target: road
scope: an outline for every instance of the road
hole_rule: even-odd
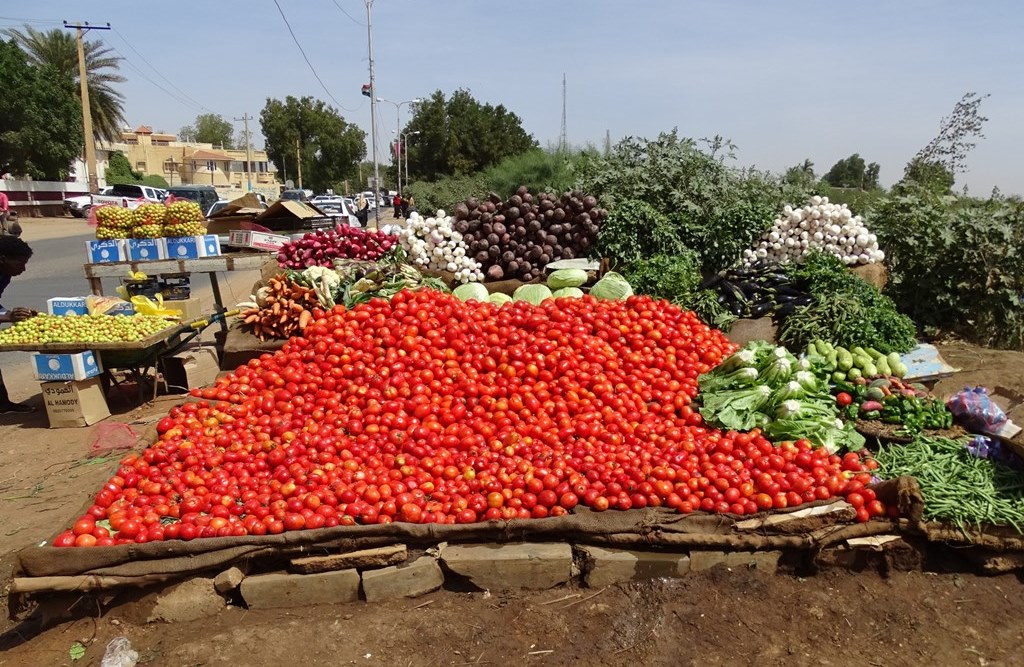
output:
[[[93,230],[83,220],[70,218],[23,219],[23,238],[32,248],[34,253],[25,273],[15,278],[4,292],[2,301],[6,308],[24,306],[45,312],[48,298],[82,296],[89,294],[89,285],[84,275],[83,266],[86,261],[85,246],[87,241],[95,238]],[[0,364],[12,400],[35,402],[40,400],[39,383],[32,378],[29,353],[0,353]],[[243,300],[250,294],[252,285],[259,277],[257,272],[241,272],[228,275],[220,274],[222,294],[226,304],[233,304]],[[213,303],[209,277],[205,274],[192,276],[192,294],[200,298],[204,311],[212,309]],[[119,281],[104,279],[104,294],[114,295]]]

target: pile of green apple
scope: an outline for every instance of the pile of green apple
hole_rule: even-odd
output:
[[[58,343],[92,343],[131,342],[144,339],[166,329],[172,323],[162,317],[147,315],[73,315],[63,316],[40,314],[0,332],[0,345],[28,345]]]
[[[132,211],[126,208],[114,205],[106,205],[95,209],[95,215],[97,223],[96,232],[96,237],[101,240],[126,238],[130,236],[134,223]]]
[[[193,236],[205,234],[205,217],[198,203],[187,200],[178,200],[166,206],[166,216],[163,222],[163,236],[170,237]]]

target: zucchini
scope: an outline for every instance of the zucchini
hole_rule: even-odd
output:
[[[847,379],[852,380],[856,380],[863,376],[862,372],[859,368],[853,367],[846,372]]]
[[[869,362],[861,367],[862,372],[864,377],[868,378],[873,377],[879,375],[879,372],[877,368],[874,363]]]
[[[879,374],[886,376],[891,376],[893,374],[889,365],[885,357],[881,356],[875,360],[875,364],[878,370]]]
[[[837,360],[837,369],[843,371],[849,371],[854,365],[854,361],[852,355],[846,349],[839,347],[836,348]]]

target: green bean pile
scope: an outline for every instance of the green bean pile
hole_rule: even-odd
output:
[[[917,479],[925,500],[924,518],[951,521],[963,531],[968,526],[980,526],[984,524],[1011,525],[1019,532],[1024,533],[1024,474],[991,460],[976,457],[966,449],[966,441],[920,436],[910,444],[881,446],[875,458],[879,465],[878,475],[888,480],[905,474]]]

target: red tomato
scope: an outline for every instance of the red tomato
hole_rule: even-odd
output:
[[[836,395],[836,402],[839,407],[845,407],[849,406],[852,402],[852,396],[845,392],[841,392]]]

